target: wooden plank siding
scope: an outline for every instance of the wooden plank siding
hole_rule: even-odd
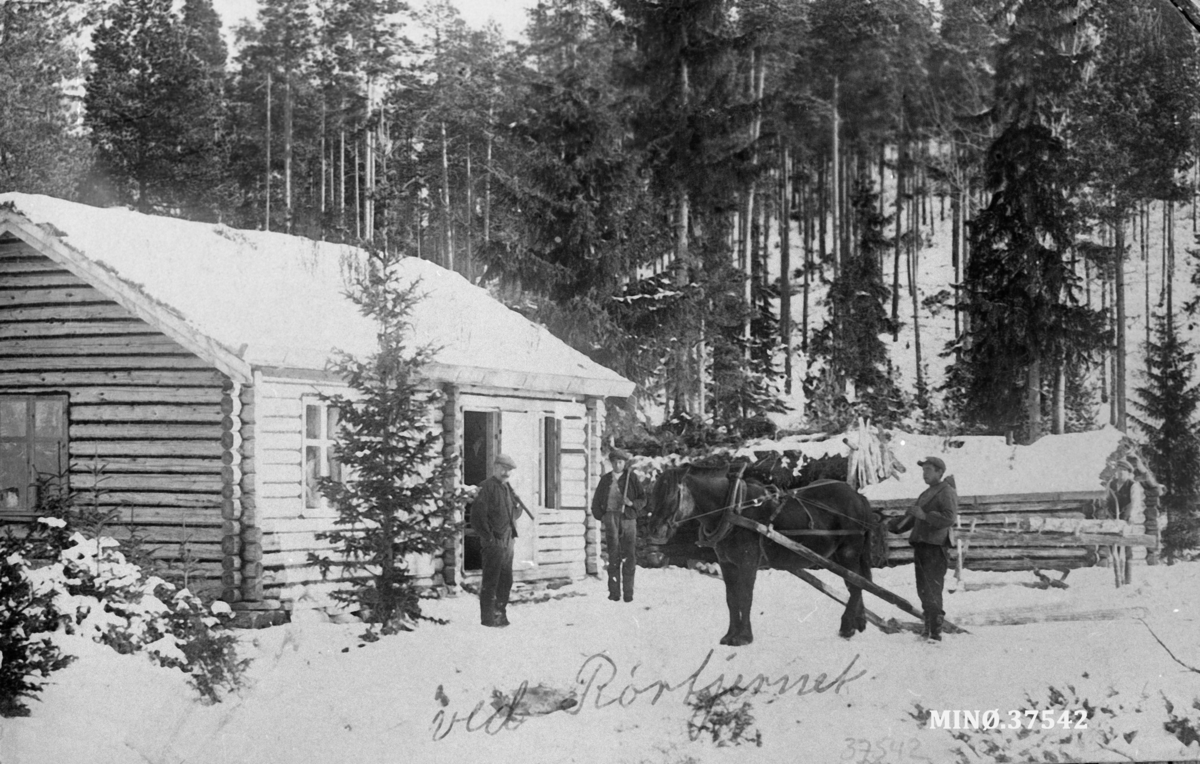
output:
[[[107,532],[119,538],[138,535],[150,554],[176,570],[187,566],[194,589],[220,588],[229,545],[224,540],[229,528],[222,511],[231,491],[222,437],[229,429],[229,413],[222,404],[231,385],[229,379],[159,331],[24,242],[8,236],[0,241],[0,394],[66,393],[68,404],[68,471],[71,488],[86,492],[87,503],[115,513]],[[0,525],[27,521],[27,514],[0,515]]]

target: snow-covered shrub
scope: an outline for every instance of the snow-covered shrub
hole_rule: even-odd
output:
[[[222,692],[237,689],[248,661],[237,658],[235,636],[222,627],[233,614],[226,603],[217,601],[208,606],[187,589],[180,589],[156,576],[149,576],[138,566],[128,562],[114,539],[104,537],[90,540],[76,533],[62,553],[58,564],[46,568],[51,573],[60,568],[66,585],[60,610],[75,614],[65,627],[125,653],[144,651],[161,665],[189,672],[191,683],[206,701],[218,702]]]
[[[53,604],[53,592],[35,584],[29,575],[30,565],[21,550],[22,542],[12,537],[0,538],[0,717],[28,716],[30,712],[22,699],[35,697],[41,691],[42,681],[53,672],[64,667],[73,659],[63,655],[46,634],[57,626],[59,615]]]
[[[161,665],[189,672],[192,684],[205,701],[218,702],[222,692],[237,689],[248,661],[237,658],[235,636],[223,627],[232,614],[226,603],[217,601],[208,606],[195,595],[145,571],[125,558],[117,541],[109,537],[89,538],[70,529],[61,518],[43,518],[21,545],[36,552],[44,563],[25,572],[34,590],[46,598],[48,614],[37,631],[61,630],[90,638],[125,654],[143,651]]]

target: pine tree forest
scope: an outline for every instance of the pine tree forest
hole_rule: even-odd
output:
[[[1010,435],[1026,443],[1048,433],[1115,425],[1195,439],[1192,351],[1200,270],[1194,264],[1200,143],[1200,36],[1175,0],[542,0],[531,6],[521,38],[469,26],[449,0],[259,0],[257,14],[225,34],[210,0],[14,0],[0,5],[0,65],[6,92],[0,111],[0,188],[372,247],[434,262],[483,287],[585,353],[640,384],[627,418],[698,445],[771,431],[772,415],[790,411],[811,430],[837,431],[863,415],[883,424]],[[1191,402],[1176,412],[1163,405],[1173,397]]]

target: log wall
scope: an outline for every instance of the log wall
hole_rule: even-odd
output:
[[[1105,491],[1094,492],[968,496],[959,496],[960,528],[969,529],[973,522],[977,530],[997,530],[1015,527],[1021,520],[1036,517],[1083,519],[1092,516],[1093,502],[1105,500]],[[964,567],[976,570],[1027,570],[1032,568],[1065,570],[1094,564],[1094,558],[1085,544],[1064,547],[1020,546],[973,540],[967,547],[964,556]],[[913,556],[905,534],[898,535],[889,534],[889,564],[911,563]],[[914,503],[914,499],[872,500],[872,507],[881,511],[889,518],[903,515],[905,510]]]
[[[227,438],[234,421],[229,399],[234,386],[227,377],[29,245],[10,237],[0,240],[0,394],[66,393],[68,400],[69,477],[72,488],[91,492],[96,507],[114,511],[115,521],[109,532],[118,537],[138,533],[153,557],[162,561],[169,578],[186,579],[193,590],[222,589],[232,550],[224,543],[232,473]],[[24,523],[30,516],[0,511],[0,524]]]

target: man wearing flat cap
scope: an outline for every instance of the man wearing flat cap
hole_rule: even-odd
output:
[[[958,499],[953,480],[945,480],[946,464],[941,458],[931,456],[919,461],[927,487],[903,517],[893,518],[887,526],[894,533],[901,533],[911,528],[909,543],[913,547],[916,584],[925,620],[922,636],[940,642],[944,614],[942,599],[945,576],[948,566],[948,551],[953,542],[952,529],[957,519]]]
[[[507,627],[509,623],[506,610],[513,582],[514,540],[517,536],[516,523],[521,511],[532,514],[515,493],[509,483],[510,475],[517,466],[513,458],[502,453],[496,457],[492,475],[483,481],[471,506],[470,514],[471,524],[481,541],[482,573],[479,595],[482,625],[489,627]]]
[[[637,517],[645,503],[644,492],[639,480],[627,468],[631,456],[623,450],[615,449],[608,454],[613,469],[601,477],[593,497],[591,509],[594,517],[602,522],[608,553],[607,575],[610,600],[631,602],[633,598],[636,552]]]

